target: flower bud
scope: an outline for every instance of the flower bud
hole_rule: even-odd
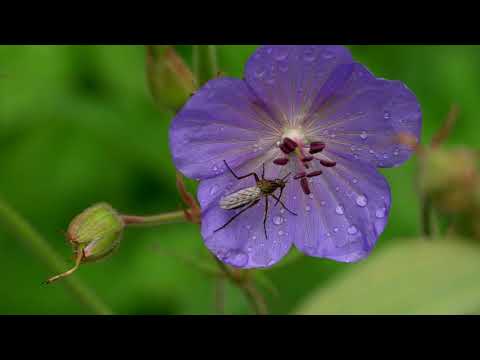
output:
[[[146,67],[148,84],[152,95],[155,102],[160,109],[167,109],[175,111],[181,108],[195,90],[195,78],[191,71],[181,58],[170,45],[146,45]]]
[[[432,202],[439,210],[450,213],[466,210],[472,206],[475,199],[474,193],[477,173],[477,160],[476,153],[466,148],[449,149],[439,148],[427,150],[422,158],[419,181],[420,190],[432,200]]]
[[[117,248],[120,243],[125,225],[122,219],[110,205],[105,203],[99,203],[88,208],[74,218],[70,224],[67,233],[67,238],[73,248],[76,260],[75,267],[64,273],[51,278],[46,283],[50,283],[61,278],[69,275],[76,271],[81,263],[102,259],[110,254]]]

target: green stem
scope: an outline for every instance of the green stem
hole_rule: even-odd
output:
[[[193,68],[197,81],[197,86],[200,87],[204,85],[208,81],[216,77],[218,73],[217,50],[215,45],[193,45]]]
[[[181,222],[187,221],[184,211],[178,211],[156,215],[148,216],[123,215],[120,215],[126,226],[156,226],[166,224]]]
[[[422,232],[425,238],[430,238],[432,234],[432,210],[431,201],[429,197],[427,196],[426,195],[422,202],[421,207],[421,214]]]
[[[36,257],[42,261],[51,271],[59,273],[64,271],[68,266],[52,248],[44,238],[19,214],[5,202],[0,197],[0,225],[4,227],[11,235],[21,241],[32,253]],[[81,303],[95,313],[105,315],[112,314],[112,312],[108,307],[90,288],[77,278],[73,277],[64,278],[64,284],[74,295]]]

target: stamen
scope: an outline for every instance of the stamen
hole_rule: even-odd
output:
[[[310,195],[311,193],[308,182],[308,181],[305,177],[300,180],[300,183],[303,191],[306,195]]]
[[[302,162],[309,162],[315,159],[314,158],[313,156],[304,156],[306,157],[302,158]]]
[[[324,143],[320,142],[313,142],[311,143],[310,144],[310,151],[309,149],[310,154],[315,154],[321,152],[325,149],[326,145]]]
[[[295,174],[294,180],[298,180],[306,177],[307,174],[305,172],[302,172],[298,173],[296,176]]]
[[[336,162],[328,160],[320,160],[321,165],[322,165],[326,167],[332,167],[336,166]]]
[[[283,144],[284,144],[293,151],[294,150],[298,147],[298,144],[290,138],[286,137],[285,139],[284,137]]]
[[[276,159],[272,162],[276,165],[282,166],[286,165],[289,161],[289,159],[287,158],[279,158],[277,159]]]
[[[316,171],[312,172],[306,175],[309,178],[315,177],[320,175],[324,172],[320,171]]]

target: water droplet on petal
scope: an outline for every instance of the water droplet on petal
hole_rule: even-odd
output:
[[[356,226],[352,225],[353,226],[349,226],[347,230],[348,234],[353,235],[354,235],[358,232],[358,228],[357,230]]]
[[[255,71],[254,73],[255,77],[261,79],[265,75],[266,71],[264,68],[260,67],[258,67]]]
[[[351,181],[355,184],[359,183],[358,182],[358,179],[356,178],[355,178]]]
[[[275,216],[273,219],[273,223],[276,225],[280,225],[284,222],[284,218],[279,216]]]
[[[241,267],[245,266],[247,264],[248,260],[248,255],[247,255],[241,251],[235,251],[228,255],[228,262],[234,266]]]
[[[325,201],[321,201],[321,206],[325,206],[326,204],[326,202]]]
[[[217,192],[219,187],[217,186],[219,185],[214,185],[210,188],[209,193],[211,195],[213,195]]]
[[[380,219],[385,217],[386,210],[385,208],[381,208],[376,211],[376,217]]]
[[[283,236],[284,235],[284,231],[280,230],[279,229],[278,234],[279,236]]]
[[[326,51],[322,54],[323,58],[329,60],[334,58],[335,56],[335,54],[329,50]]]
[[[308,62],[313,62],[315,59],[315,55],[314,50],[313,48],[309,48],[305,50],[304,55],[304,60]]]
[[[368,199],[363,195],[359,195],[356,200],[356,204],[361,207],[363,207],[367,206],[368,202]]]
[[[305,209],[307,212],[311,211],[311,207],[307,205],[305,208]]]
[[[360,136],[362,140],[366,140],[368,137],[368,135],[366,131],[363,131]]]
[[[339,215],[343,215],[344,213],[344,208],[341,206],[337,206],[335,211],[337,211],[335,212]]]
[[[336,233],[338,233],[339,229],[336,227],[332,230]]]
[[[384,114],[384,118],[385,120],[389,120],[391,117],[391,113],[387,111],[385,111]]]
[[[279,47],[278,49],[277,47],[275,54],[274,53],[274,58],[278,61],[282,61],[286,59],[288,56],[288,50],[285,48]]]

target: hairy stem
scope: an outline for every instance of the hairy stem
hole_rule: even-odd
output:
[[[176,211],[172,212],[149,216],[122,215],[120,215],[126,226],[156,226],[166,224],[181,222],[187,221],[184,211]]]
[[[267,306],[262,294],[258,290],[250,278],[246,276],[242,276],[246,274],[244,272],[241,277],[235,273],[226,265],[214,256],[214,258],[218,265],[220,269],[225,275],[229,279],[242,291],[249,302],[252,309],[257,315],[267,315],[268,311]]]
[[[4,227],[12,236],[22,242],[32,253],[37,258],[45,264],[51,271],[59,273],[63,271],[68,266],[41,235],[19,214],[4,201],[0,197],[0,225]],[[108,307],[90,288],[77,278],[73,277],[67,277],[63,282],[68,289],[72,292],[75,298],[94,313],[106,315],[113,313]]]

